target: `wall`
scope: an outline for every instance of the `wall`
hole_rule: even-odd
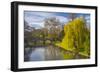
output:
[[[10,45],[11,45],[10,42],[10,28],[11,30],[10,23],[11,20],[10,16],[11,18],[10,9],[10,2],[14,0],[0,0],[0,73],[11,73],[10,68],[10,52],[11,54]],[[29,1],[40,2],[55,3],[70,4],[90,5],[97,5],[99,8],[97,9],[100,9],[100,5],[99,6],[100,0],[20,0],[23,1]],[[84,73],[92,73],[90,72],[96,73],[100,72],[99,70],[100,66],[99,67],[83,68],[66,69],[54,70],[37,71],[35,72],[37,73],[45,73],[43,72],[48,73],[56,73],[54,72],[58,73],[62,73],[60,72],[67,73],[65,72],[70,73],[81,73],[79,72]],[[100,51],[100,46],[98,46],[98,51]],[[97,40],[99,40],[98,43],[100,43],[100,38]],[[98,28],[100,28],[100,25],[97,26],[99,27]],[[99,33],[98,36],[99,37],[100,37]],[[99,29],[98,30],[99,32],[100,30],[100,29]],[[98,14],[100,11],[100,10],[99,10]],[[100,14],[97,15],[100,16]],[[100,53],[97,54],[100,55]],[[32,73],[31,70],[30,73]],[[99,16],[98,19],[100,18]],[[19,0],[15,0],[17,1]],[[100,22],[98,23],[99,24]],[[100,58],[99,59],[100,61]]]

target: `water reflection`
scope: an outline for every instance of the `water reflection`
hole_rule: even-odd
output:
[[[38,47],[40,48],[35,48],[34,52],[33,50],[29,57],[29,60],[32,61],[41,61],[45,59],[44,54],[45,56],[45,48],[43,47]]]
[[[24,57],[24,61],[40,61],[53,60],[60,60],[69,59],[73,59],[73,52],[68,51],[64,50],[63,49],[56,46],[50,45],[46,47],[37,47],[25,48]],[[85,58],[84,56],[78,55],[77,57],[78,59]],[[75,58],[74,57],[74,59],[75,59]]]

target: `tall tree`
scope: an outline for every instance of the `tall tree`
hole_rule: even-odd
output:
[[[76,58],[80,51],[81,50],[83,50],[88,53],[85,54],[88,54],[89,53],[90,45],[90,32],[86,27],[85,22],[83,18],[77,18],[75,19],[64,26],[64,31],[65,35],[60,45],[62,47],[67,50],[74,50],[74,58]]]
[[[77,17],[75,13],[70,13],[68,17],[72,22],[76,17]]]
[[[48,31],[48,38],[55,40],[56,40],[56,39],[58,36],[59,32],[61,32],[62,28],[61,27],[61,23],[57,18],[53,17],[49,18],[47,18],[43,21],[46,21],[44,23],[45,27]]]

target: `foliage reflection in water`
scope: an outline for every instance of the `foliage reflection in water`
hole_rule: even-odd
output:
[[[63,50],[60,48],[56,46],[50,45],[47,47],[36,47],[32,48],[34,47],[30,48],[26,48],[26,50],[24,54],[24,56],[25,54],[24,61],[41,61],[54,60],[60,60],[73,59],[73,57],[74,53],[69,51]],[[76,58],[76,59],[87,58],[87,57],[80,55],[79,54]]]

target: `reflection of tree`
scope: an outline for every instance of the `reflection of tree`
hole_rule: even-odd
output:
[[[45,60],[61,60],[62,58],[62,57],[61,53],[62,49],[55,46],[49,45],[50,46],[46,47],[45,52]]]

